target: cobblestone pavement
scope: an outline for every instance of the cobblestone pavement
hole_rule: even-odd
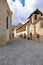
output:
[[[0,47],[0,65],[43,65],[43,43],[38,42],[30,40],[16,39],[13,40],[9,42],[10,44],[5,47]]]

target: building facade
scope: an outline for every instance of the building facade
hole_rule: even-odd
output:
[[[26,39],[27,38],[35,40],[38,40],[42,42],[43,42],[43,13],[38,9],[37,9],[28,17],[29,21],[27,22],[19,28],[17,29],[16,30],[16,35],[18,35],[18,37],[25,37],[26,35]]]
[[[41,12],[39,11],[41,10],[36,9],[29,17],[30,21],[30,25],[28,27],[29,32],[28,32],[30,39],[38,40],[43,42],[43,13]]]
[[[8,0],[0,0],[0,42],[4,42],[9,41],[12,37],[12,30],[11,32],[12,28],[12,13],[9,8],[7,1]]]
[[[19,28],[24,24],[19,23],[18,25],[14,27],[13,34],[14,32],[14,37],[19,37],[20,35],[19,36],[20,31]]]

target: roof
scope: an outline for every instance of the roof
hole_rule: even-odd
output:
[[[34,14],[39,14],[43,15],[43,13],[38,9],[37,9],[32,13],[31,14],[28,18],[29,18]]]
[[[17,29],[19,28],[24,24],[20,23],[16,26],[14,27]]]
[[[28,23],[30,22],[28,20],[26,23],[17,29],[17,30],[21,28]]]

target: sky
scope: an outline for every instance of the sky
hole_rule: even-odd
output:
[[[38,8],[38,9],[42,11],[40,12],[43,12],[43,0],[7,0],[8,3],[10,8],[13,13],[12,18],[12,25],[16,25],[20,23],[25,24],[23,23],[27,22],[27,19],[32,12]]]

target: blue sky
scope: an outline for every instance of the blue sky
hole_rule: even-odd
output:
[[[40,9],[43,13],[43,0],[7,0],[10,8],[13,13],[12,18],[12,23],[13,25],[17,25],[19,23],[23,23],[23,24],[27,21],[27,17],[36,9],[39,8],[39,11]]]

